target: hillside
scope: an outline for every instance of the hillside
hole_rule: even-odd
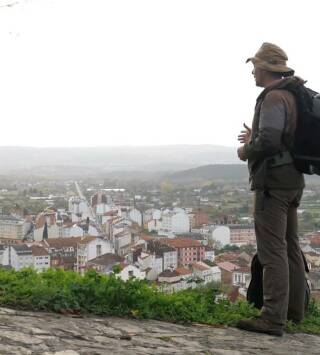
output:
[[[25,172],[32,171],[36,169],[49,171],[54,170],[66,169],[72,171],[84,169],[97,169],[101,172],[122,171],[175,171],[187,169],[209,164],[225,164],[237,162],[235,148],[217,146],[213,145],[170,145],[166,146],[145,146],[135,147],[135,146],[72,148],[43,148],[21,147],[0,147],[0,173],[4,172],[24,170]]]
[[[243,180],[248,179],[248,170],[246,164],[212,164],[198,167],[173,173],[166,176],[169,181],[176,182],[198,182],[210,180]]]
[[[211,164],[190,169],[178,171],[167,175],[165,177],[166,180],[176,183],[191,183],[202,182],[210,180],[238,181],[248,181],[249,175],[248,169],[246,164]],[[313,184],[320,184],[320,177],[317,175],[305,175],[306,186]]]

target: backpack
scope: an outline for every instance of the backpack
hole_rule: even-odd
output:
[[[290,150],[297,170],[305,174],[315,174],[320,175],[320,94],[302,85],[299,85],[295,87],[286,87],[287,90],[293,93],[296,99],[298,111],[298,118],[294,141],[293,148]]]
[[[283,79],[282,83],[275,88],[290,91],[294,96],[297,104],[298,116],[297,125],[295,133],[293,145],[286,152],[288,157],[282,158],[283,151],[270,158],[278,160],[277,165],[282,165],[292,161],[297,169],[299,171],[305,174],[315,174],[320,175],[320,94],[304,86],[304,81],[297,77],[288,77],[287,79]],[[270,91],[275,89],[273,88],[264,90],[262,98]]]
[[[252,259],[251,266],[251,280],[247,290],[247,301],[252,304],[257,308],[261,309],[263,305],[263,267],[260,262],[256,253]],[[310,297],[311,293],[309,284],[307,278],[305,280],[305,310],[307,310],[310,301]],[[304,255],[301,250],[305,268],[305,272],[308,273],[309,269]]]

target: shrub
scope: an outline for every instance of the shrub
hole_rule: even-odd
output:
[[[214,284],[186,290],[171,294],[165,294],[159,291],[155,286],[151,286],[145,281],[131,279],[125,282],[114,275],[107,276],[101,275],[93,270],[89,271],[83,276],[71,271],[65,271],[61,269],[50,269],[42,273],[38,273],[30,268],[19,271],[0,269],[0,305],[29,310],[77,313],[87,313],[99,315],[127,316],[144,319],[149,318],[175,322],[196,322],[200,323],[233,325],[241,318],[257,315],[259,311],[244,301],[232,303],[227,300],[218,301],[216,297],[220,292],[219,287]],[[304,322],[298,326],[288,324],[288,331],[302,331],[320,334],[320,309],[316,303],[312,302]]]

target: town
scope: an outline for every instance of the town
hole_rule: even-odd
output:
[[[173,292],[214,282],[219,283],[231,298],[244,298],[251,278],[250,266],[252,257],[257,252],[252,214],[252,195],[245,181],[210,181],[206,183],[179,185],[166,180],[159,183],[125,181],[113,183],[96,179],[68,180],[39,178],[36,182],[21,178],[2,181],[0,193],[0,263],[2,268],[20,269],[30,267],[40,272],[49,268],[62,268],[83,274],[88,270],[93,269],[102,274],[115,274],[125,281],[131,278],[146,280],[165,292]],[[313,295],[317,298],[320,292],[320,186],[312,183],[305,191],[302,203],[299,208],[300,244],[306,258],[309,270],[308,278]]]

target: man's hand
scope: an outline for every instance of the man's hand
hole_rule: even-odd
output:
[[[247,160],[246,155],[245,157],[244,146],[242,146],[238,148],[237,153],[240,160],[245,161]]]
[[[240,135],[238,135],[238,141],[243,144],[249,143],[250,139],[251,139],[251,135],[252,131],[251,128],[249,128],[245,123],[243,125],[245,129],[241,131]]]

